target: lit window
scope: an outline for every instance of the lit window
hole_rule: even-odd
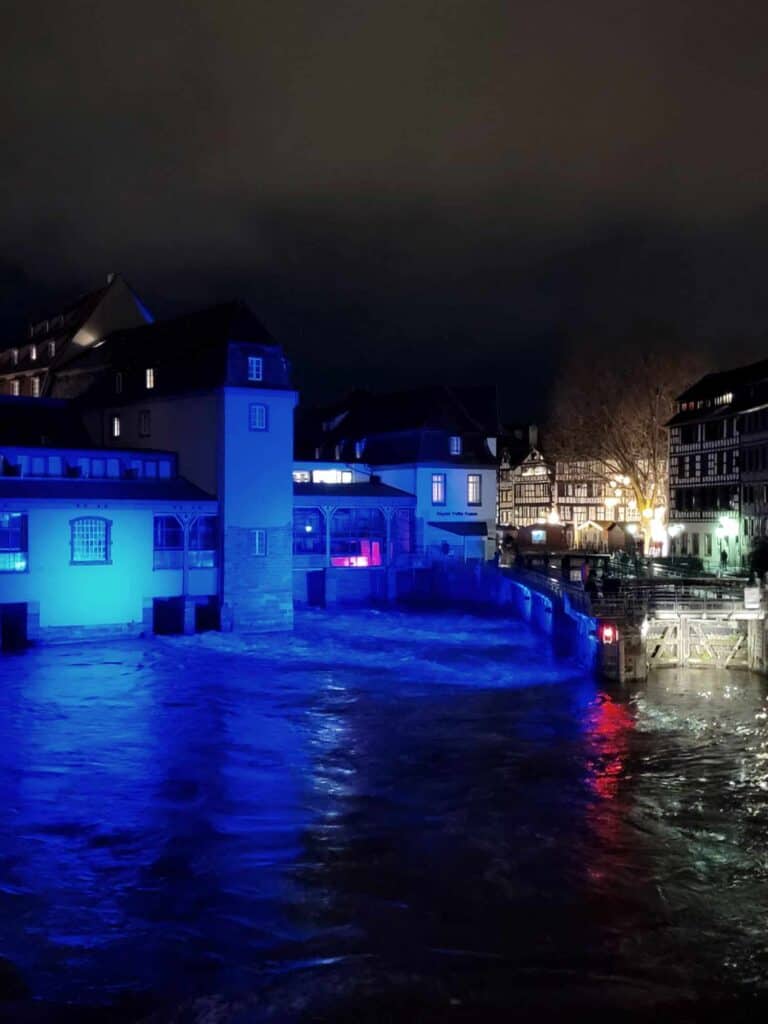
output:
[[[147,390],[153,389],[155,385],[155,372],[154,368],[146,368],[145,373],[145,385]]]
[[[0,513],[0,572],[25,572],[28,567],[27,515],[22,513]]]
[[[108,564],[110,560],[110,544],[111,525],[110,521],[101,517],[80,517],[70,521],[71,537],[71,563],[76,564]]]
[[[260,528],[253,531],[253,554],[258,557],[263,557],[267,555],[267,530]]]
[[[40,397],[40,381],[39,377],[32,376],[31,381],[31,393],[32,397]]]
[[[324,469],[326,470],[312,470],[312,483],[323,483],[336,484],[341,483],[345,484],[352,483],[352,470]]]
[[[311,475],[309,471],[298,471],[294,470],[292,476],[294,483],[309,483],[311,480]]]
[[[34,344],[30,346],[30,357],[32,361],[36,361],[37,357],[37,346]]]
[[[54,341],[50,341],[48,344],[48,357],[52,359],[55,355],[56,351],[56,345]]]
[[[11,381],[11,394],[14,396],[20,396],[20,382],[17,378]]]
[[[248,358],[248,381],[262,381],[263,377],[263,361],[262,357],[250,356]]]
[[[118,372],[115,374],[114,385],[115,393],[119,394],[122,393],[123,387],[123,376],[122,372]]]
[[[138,432],[140,437],[149,437],[151,433],[151,414],[149,410],[143,410],[139,412],[139,428]]]
[[[266,431],[268,428],[267,406],[263,404],[249,404],[249,430],[254,431]]]
[[[214,516],[199,516],[191,525],[189,535],[189,544],[188,563],[191,568],[212,568],[217,566],[218,534],[218,519]]]
[[[119,438],[121,433],[121,421],[119,415],[112,415],[112,438]]]
[[[14,366],[18,364],[19,354],[19,349],[15,348],[11,350],[11,361]]]
[[[476,506],[481,504],[481,478],[480,474],[467,474],[467,504]]]
[[[459,436],[450,436],[450,455],[462,455],[462,438]]]
[[[154,516],[154,570],[183,568],[184,533],[183,528],[176,516],[170,515]]]
[[[444,473],[432,473],[431,487],[432,505],[444,505],[446,501],[446,477]]]

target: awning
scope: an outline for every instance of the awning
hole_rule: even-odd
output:
[[[487,525],[486,521],[458,522],[428,521],[428,525],[459,536],[487,536]]]

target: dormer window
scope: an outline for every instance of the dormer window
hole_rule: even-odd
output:
[[[17,379],[13,379],[11,382],[11,396],[20,396],[20,381]]]
[[[36,344],[30,345],[30,357],[32,361],[37,361],[37,348]]]
[[[154,368],[146,368],[145,373],[145,385],[147,390],[153,389],[155,385],[155,372]]]
[[[40,397],[40,378],[34,375],[31,379],[31,393],[32,397]]]
[[[259,382],[263,380],[263,360],[261,357],[253,356],[248,356],[248,380],[254,382]]]
[[[11,350],[11,361],[14,366],[18,364],[19,354],[19,349],[15,348]]]
[[[449,449],[451,455],[457,456],[462,454],[462,438],[459,436],[451,436],[449,440]]]

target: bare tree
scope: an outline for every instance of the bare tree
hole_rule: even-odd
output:
[[[622,487],[633,497],[641,514],[647,541],[651,517],[657,508],[666,508],[668,487],[668,445],[666,424],[675,412],[675,397],[707,371],[700,355],[682,351],[673,345],[649,342],[645,344],[587,345],[574,348],[560,369],[554,391],[549,424],[547,450],[550,456],[560,461],[589,460],[596,464],[599,475],[609,482],[620,478]]]

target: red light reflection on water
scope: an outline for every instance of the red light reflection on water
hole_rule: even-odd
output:
[[[587,732],[591,742],[591,756],[588,761],[588,784],[596,795],[606,800],[612,800],[617,796],[619,785],[623,775],[630,738],[635,725],[633,716],[625,705],[617,703],[607,694],[599,694],[598,699],[599,703],[592,707],[587,720]]]

